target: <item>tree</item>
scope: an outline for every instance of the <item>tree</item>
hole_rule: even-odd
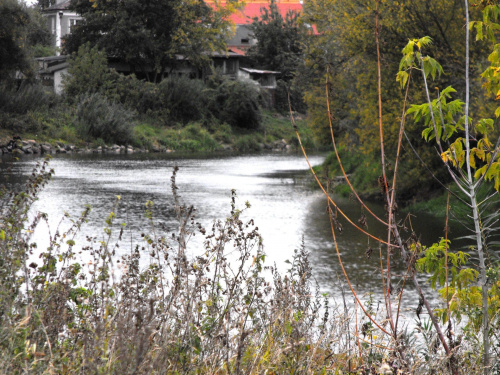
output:
[[[89,44],[81,45],[77,54],[73,54],[69,60],[68,74],[64,76],[63,81],[65,94],[70,98],[70,100],[84,94],[103,93],[112,90],[117,78],[117,73],[109,70],[106,56],[103,51],[99,51],[97,47],[91,48]]]
[[[0,36],[0,79],[4,79],[10,76],[16,71],[27,72],[30,67],[26,54],[26,49],[24,48],[26,41],[26,27],[29,22],[29,15],[27,11],[26,6],[20,3],[16,0],[3,0],[0,4]]]
[[[37,9],[30,8],[17,0],[1,0],[0,5],[0,79],[4,79],[13,75],[17,71],[23,73],[25,77],[32,77],[34,72],[34,66],[33,57],[39,57],[40,55],[52,52],[51,48],[52,37],[46,26],[46,22],[41,16]]]
[[[313,0],[305,2],[302,22],[316,25],[319,34],[309,39],[306,51],[306,68],[298,79],[307,86],[306,94],[310,123],[317,127],[315,133],[324,144],[329,140],[329,130],[325,123],[324,111],[316,110],[316,106],[325,104],[325,91],[316,88],[323,87],[328,76],[331,108],[338,140],[356,152],[357,167],[354,178],[364,181],[363,191],[378,191],[377,179],[382,171],[371,162],[380,152],[376,129],[373,125],[378,99],[377,88],[373,83],[377,78],[377,57],[374,30],[375,1],[347,0]],[[396,147],[399,129],[399,104],[404,97],[394,79],[397,73],[400,61],[400,46],[404,46],[412,35],[428,35],[434,40],[430,50],[437,60],[447,61],[443,67],[447,73],[437,78],[436,85],[443,86],[452,85],[461,94],[465,89],[464,81],[465,67],[462,57],[466,51],[460,39],[465,22],[464,3],[460,0],[426,1],[409,1],[381,0],[379,9],[380,21],[380,39],[382,99],[384,103],[384,131],[388,153]],[[420,172],[420,161],[414,157],[410,149],[406,149],[402,154],[404,169],[399,172],[404,174],[400,187],[401,199],[412,197],[416,191],[419,195],[417,199],[421,199],[441,186],[429,175]],[[446,182],[447,174],[435,160],[420,136],[419,124],[409,123],[406,129],[409,138],[434,174]],[[477,72],[486,56],[484,43],[479,43],[470,50],[476,64],[471,68]],[[411,86],[409,94],[414,100],[424,99],[422,82],[418,82]],[[485,98],[480,80],[471,81],[472,96]],[[473,111],[485,113],[492,100],[485,99],[474,104]],[[474,14],[478,14],[478,9],[473,9]],[[390,164],[394,165],[394,160],[388,160]],[[324,100],[318,99],[319,94]]]
[[[279,78],[289,81],[293,78],[298,67],[303,61],[303,52],[305,40],[308,34],[308,30],[306,26],[299,22],[299,13],[291,10],[283,17],[278,8],[275,0],[271,0],[269,4],[269,8],[265,7],[261,8],[261,18],[255,17],[251,26],[251,30],[258,43],[249,49],[248,55],[255,65],[261,68],[272,70],[280,72]]]
[[[37,0],[36,7],[41,10],[48,8],[51,6],[56,4],[56,0]]]
[[[55,50],[54,37],[47,27],[47,20],[42,15],[39,9],[34,7],[28,7],[27,11],[29,15],[29,21],[26,27],[26,40],[30,53],[34,57],[38,57],[51,56],[55,54]]]
[[[104,51],[110,56],[129,64],[133,72],[145,74],[149,80],[155,80],[163,75],[176,60],[176,55],[188,60],[196,66],[201,67],[207,64],[210,52],[226,50],[225,38],[231,31],[228,15],[235,10],[236,3],[229,2],[223,7],[219,6],[211,7],[198,0],[153,0],[149,1],[131,0],[112,0],[108,1],[92,0],[71,0],[71,8],[83,16],[85,20],[66,38],[65,47],[67,53],[75,52],[83,44],[88,42]]]
[[[489,66],[481,75],[486,81],[485,86],[498,97],[500,92],[500,51],[498,43],[500,7],[496,1],[484,0],[482,21],[470,22],[469,0],[464,0],[462,9],[465,20],[461,38],[464,54],[463,89],[461,93],[449,86],[442,86],[443,80],[437,79],[446,70],[428,52],[433,44],[429,36],[409,40],[403,49],[396,80],[405,91],[393,160],[393,171],[389,171],[389,152],[384,124],[384,106],[381,43],[385,35],[381,33],[379,7],[384,1],[376,0],[374,18],[376,65],[376,103],[372,134],[378,133],[380,170],[378,183],[385,206],[384,216],[378,216],[367,207],[345,171],[343,159],[339,154],[329,101],[330,75],[327,70],[325,90],[328,126],[335,156],[352,193],[361,205],[362,217],[357,223],[349,218],[335,202],[327,187],[321,186],[327,197],[334,243],[343,272],[356,300],[371,326],[390,337],[395,348],[389,371],[406,373],[409,362],[400,343],[403,336],[398,333],[398,322],[405,282],[412,279],[420,300],[417,309],[417,317],[425,306],[438,341],[443,350],[445,369],[456,375],[471,363],[471,357],[466,359],[460,354],[470,350],[462,340],[471,342],[478,355],[473,365],[486,375],[498,370],[498,358],[491,356],[492,352],[499,344],[498,329],[500,325],[500,262],[492,235],[498,229],[498,193],[500,189],[500,138],[498,134],[500,108],[496,104],[495,118],[485,118],[471,110],[475,101],[483,98],[471,96],[471,64],[470,29],[476,29],[476,41],[488,40],[492,42],[492,50],[488,58]],[[455,191],[446,187],[467,212],[461,222],[470,232],[471,245],[464,252],[452,250],[448,234],[448,215],[445,221],[445,235],[430,247],[421,244],[417,235],[398,218],[396,200],[399,194],[400,168],[406,162],[401,158],[402,148],[407,145],[415,149],[411,141],[404,142],[407,129],[406,117],[412,117],[419,126],[419,136],[426,141],[435,143],[434,155],[456,186]],[[369,238],[387,246],[385,260],[380,250],[380,271],[385,302],[384,323],[377,322],[372,312],[364,308],[342,264],[342,258],[337,245],[335,231],[340,228],[336,216],[342,216]],[[439,291],[444,303],[441,307],[433,308],[424,293],[416,276],[417,271],[429,273],[430,286],[443,288]],[[387,239],[372,236],[366,223],[365,212],[387,228]],[[423,104],[406,106],[414,100],[410,95],[410,85],[423,90]],[[396,255],[400,255],[406,270],[405,275],[396,275],[393,270]],[[397,281],[404,285],[395,293],[393,288]],[[362,350],[359,344],[360,361],[363,365]],[[491,203],[497,203],[497,208],[491,211]],[[454,333],[456,321],[456,327],[462,334]],[[434,341],[433,354],[438,350]],[[430,364],[426,371],[434,372]],[[453,97],[461,95],[464,101]],[[405,239],[408,228],[411,235]],[[425,362],[433,359],[426,355]],[[445,210],[450,211],[450,201]],[[469,257],[476,261],[468,263]]]

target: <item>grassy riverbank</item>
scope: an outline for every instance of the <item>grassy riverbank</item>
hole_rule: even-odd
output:
[[[205,124],[201,122],[192,122],[185,125],[181,123],[166,127],[158,125],[155,118],[143,116],[139,118],[136,125],[133,129],[131,139],[127,143],[134,147],[152,151],[182,151],[201,152],[225,150],[245,151],[243,152],[289,148],[295,148],[297,144],[296,136],[289,117],[269,110],[263,110],[262,115],[262,125],[257,129],[245,129],[235,128],[225,124],[215,123]],[[18,116],[13,116],[3,120],[11,125],[0,129],[0,145],[6,144],[15,136],[19,136],[24,140],[34,140],[39,143],[46,143],[54,145],[58,143],[70,144],[79,147],[94,147],[103,146],[107,143],[101,138],[91,140],[82,138],[74,126],[75,118],[70,107],[67,112],[32,112]],[[316,148],[312,133],[303,116],[299,115],[295,120],[305,145],[311,149]]]
[[[133,130],[131,139],[127,143],[134,147],[152,151],[180,151],[203,152],[230,150],[246,152],[277,149],[296,148],[297,140],[289,117],[278,113],[266,110],[262,114],[262,125],[257,129],[236,129],[226,124],[220,124],[214,123],[206,125],[200,122],[193,122],[185,125],[179,124],[168,127],[158,126],[153,118],[144,117],[139,120]],[[63,115],[67,122],[52,113],[30,113],[11,121],[29,123],[34,116],[41,124],[34,129],[30,126],[21,126],[8,129],[0,129],[0,145],[7,144],[15,135],[20,136],[23,140],[32,139],[39,143],[46,143],[54,145],[59,143],[75,145],[77,147],[94,147],[103,146],[107,143],[99,138],[90,141],[82,139],[72,125],[74,121],[70,113]],[[315,143],[310,129],[307,125],[304,117],[299,115],[295,120],[304,144],[310,149],[315,149]]]

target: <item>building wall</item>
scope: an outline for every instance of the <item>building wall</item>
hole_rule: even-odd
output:
[[[50,13],[46,13],[44,14],[47,20],[47,25],[48,29],[54,37],[54,45],[59,48],[62,47],[62,38],[66,35],[70,33],[70,20],[79,20],[83,19],[74,12],[65,10],[58,10]]]
[[[227,43],[230,47],[231,45],[238,46],[251,46],[256,44],[257,40],[253,38],[252,37],[252,32],[249,25],[237,25],[236,27],[235,34]],[[247,42],[244,41],[246,40]]]
[[[63,81],[63,75],[64,75],[68,74],[68,70],[67,68],[59,71],[54,72],[54,92],[57,94],[61,94],[63,90],[62,79]]]

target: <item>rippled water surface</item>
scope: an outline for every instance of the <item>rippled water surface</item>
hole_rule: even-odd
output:
[[[308,176],[307,165],[302,155],[274,153],[270,154],[227,156],[182,156],[174,154],[98,155],[58,155],[49,164],[55,171],[54,178],[42,192],[35,208],[49,215],[51,231],[55,231],[65,212],[76,218],[86,205],[93,206],[89,222],[83,229],[79,242],[87,235],[103,237],[104,220],[112,209],[117,194],[122,197],[117,221],[127,221],[127,228],[121,250],[125,252],[130,250],[130,244],[140,242],[140,233],[145,230],[144,210],[146,201],[154,201],[155,218],[169,231],[175,231],[176,225],[173,215],[173,198],[170,186],[170,179],[174,166],[178,166],[177,183],[183,202],[196,207],[198,219],[206,227],[215,219],[223,219],[229,214],[232,188],[237,192],[237,205],[242,208],[247,200],[252,205],[245,217],[254,219],[264,240],[265,250],[268,255],[267,264],[276,263],[279,269],[286,269],[285,260],[292,257],[294,249],[299,247],[303,237],[320,290],[339,296],[338,277],[341,277],[338,259],[333,245],[325,199],[320,191],[311,188],[312,183]],[[362,292],[371,292],[380,300],[380,279],[379,246],[343,222],[343,230],[338,239],[342,259],[353,284]],[[39,158],[24,158],[11,164],[6,158],[0,166],[0,181],[12,185],[21,185]],[[444,220],[423,215],[411,219],[416,232],[422,234],[422,241],[428,244],[443,234]],[[338,199],[339,205],[357,222],[363,212],[357,203],[347,199]],[[385,239],[386,234],[382,226],[368,218],[368,229]],[[41,247],[48,238],[45,230],[38,230],[34,238]],[[190,249],[194,254],[201,245],[201,235],[190,239]],[[405,298],[407,309],[413,309],[418,301],[413,293]],[[324,158],[323,154],[310,157],[312,164],[320,164]],[[372,210],[383,216],[383,208],[375,203]],[[374,254],[368,259],[365,254],[369,247],[373,248]],[[68,225],[66,221],[61,224],[63,229]]]

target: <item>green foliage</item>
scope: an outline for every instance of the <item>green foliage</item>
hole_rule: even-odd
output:
[[[169,119],[174,122],[178,122],[187,123],[191,121],[198,121],[204,117],[206,108],[206,87],[202,80],[192,79],[182,76],[180,77],[172,76],[163,80],[158,86],[158,90],[161,97],[162,107],[166,112]]]
[[[309,31],[304,24],[299,22],[299,14],[294,11],[290,11],[283,17],[278,8],[275,0],[271,0],[268,7],[261,7],[261,16],[254,18],[251,27],[254,36],[259,42],[248,50],[248,55],[255,66],[266,69],[280,72],[279,78],[289,82],[292,79],[298,67],[303,62],[303,54],[304,42]]]
[[[133,113],[126,109],[121,104],[108,102],[100,93],[94,93],[81,96],[78,101],[76,112],[75,126],[79,133],[85,138],[101,138],[108,143],[114,143],[125,144],[131,141],[133,128],[135,124],[133,120]]]
[[[52,37],[47,27],[46,22],[38,10],[27,7],[26,4],[18,0],[3,0],[0,3],[0,18],[2,21],[0,25],[0,80],[10,79],[14,78],[16,72],[20,72],[28,79],[33,79],[37,68],[32,57],[39,57],[47,54],[51,51]]]
[[[205,65],[209,60],[207,52],[214,51],[223,51],[225,47],[225,38],[230,31],[228,16],[235,8],[235,3],[229,2],[224,6],[218,6],[214,9],[203,2],[191,0],[181,2],[173,0],[143,2],[138,0],[128,0],[117,2],[108,2],[80,0],[72,0],[71,8],[84,17],[83,23],[66,38],[65,48],[69,53],[76,52],[83,44],[90,43],[107,54],[128,64],[134,73],[139,74],[151,81],[157,81],[175,61],[175,54],[182,54],[197,66]]]
[[[47,26],[47,18],[44,17],[39,10],[35,8],[29,7],[27,11],[29,15],[29,22],[26,27],[26,41],[27,45],[31,47],[32,50],[36,46],[38,49],[45,48],[53,53],[50,55],[55,55],[54,45],[53,47],[54,37]],[[38,57],[35,53],[35,57]]]
[[[91,48],[90,43],[82,46],[78,49],[78,53],[73,54],[69,60],[68,74],[63,78],[64,92],[70,99],[74,99],[80,95],[90,93],[104,92],[113,90],[116,75],[109,70],[106,54],[95,46]]]
[[[128,108],[140,114],[161,115],[163,110],[162,101],[162,97],[158,85],[153,83],[137,79],[134,74],[127,76],[114,72],[113,81],[113,85],[103,92],[103,93],[109,100],[118,101]]]
[[[256,137],[249,135],[245,135],[239,138],[238,138],[236,142],[235,143],[235,148],[240,151],[244,152],[261,151],[261,144],[256,138]]]
[[[367,2],[355,0],[312,0],[304,3],[304,12],[300,21],[315,25],[319,33],[307,42],[305,69],[301,69],[298,79],[307,88],[305,97],[308,108],[308,120],[319,142],[327,144],[330,140],[325,90],[327,83],[334,131],[337,142],[351,148],[360,160],[372,163],[375,155],[380,155],[379,133],[377,123],[377,55],[374,35],[375,25],[375,1]],[[418,44],[427,51],[432,52],[432,59],[425,56],[424,67],[429,78],[435,77],[434,85],[442,87],[453,86],[457,93],[457,97],[463,97],[464,87],[464,74],[462,58],[466,52],[463,43],[463,1],[449,0],[431,2],[406,0],[395,2],[391,0],[379,0],[379,24],[383,113],[384,147],[388,163],[394,165],[395,148],[397,143],[404,94],[400,88],[400,84],[407,81],[407,73],[404,69],[398,74],[401,58],[401,49],[408,44],[410,38],[420,35],[427,35],[431,38],[420,40],[411,39],[411,47],[417,52]],[[416,161],[410,148],[404,147],[402,154],[404,168],[400,169],[398,180],[404,182],[406,186],[400,186],[398,192],[399,198],[409,197],[422,188],[428,192],[439,188],[430,173],[422,173],[420,162]],[[423,129],[420,125],[409,122],[405,128],[408,137],[432,173],[444,182],[450,180],[420,137]],[[471,109],[477,113],[485,113],[492,102],[484,98],[479,79],[475,79],[472,86],[471,97],[482,98],[471,105]],[[414,103],[424,102],[425,93],[421,79],[411,79],[409,95]],[[473,69],[478,68],[485,55],[484,43],[471,46]],[[446,74],[439,75],[440,69],[436,61],[446,62]],[[476,17],[479,12],[478,8],[472,8],[471,16]],[[421,64],[415,55],[414,64]],[[370,173],[377,179],[376,173]],[[393,79],[398,75],[399,81]]]
[[[490,139],[495,136],[495,130],[498,121],[472,114],[470,109],[475,101],[470,100],[469,91],[470,81],[467,76],[466,103],[459,100],[448,101],[456,91],[450,86],[437,95],[436,99],[432,100],[426,79],[430,74],[433,78],[443,70],[437,61],[423,54],[423,47],[430,45],[430,37],[410,40],[404,49],[397,79],[405,88],[413,71],[422,74],[427,102],[421,105],[412,105],[406,114],[413,114],[416,122],[425,122],[422,136],[426,141],[435,140],[443,162],[447,165],[458,189],[468,204],[469,215],[473,226],[471,238],[474,244],[470,249],[478,256],[478,264],[465,267],[468,254],[460,252],[448,252],[449,243],[446,239],[426,249],[422,258],[417,261],[417,269],[430,273],[431,287],[436,288],[437,282],[442,288],[439,293],[446,303],[446,308],[438,309],[437,313],[443,322],[447,322],[453,317],[459,321],[466,315],[465,332],[482,333],[482,361],[486,369],[490,364],[490,340],[496,340],[492,330],[498,323],[499,293],[498,286],[498,258],[491,256],[490,234],[496,229],[490,218],[484,217],[491,195],[482,200],[481,192],[488,189],[483,188],[481,181],[494,181],[493,187],[497,192],[500,188],[500,164],[497,153],[498,141],[495,147]],[[487,80],[485,85],[490,92],[495,92],[498,84],[497,70],[500,60],[493,30],[500,30],[497,19],[500,14],[500,6],[496,4],[488,4],[483,9],[483,22],[474,22],[468,26],[476,29],[478,41],[484,39],[486,35],[494,43],[492,52],[488,58],[490,65],[481,76]],[[467,70],[470,57],[467,52]],[[499,116],[499,106],[494,115]],[[490,281],[489,274],[494,275]]]
[[[208,105],[208,111],[221,122],[225,122],[234,127],[239,127],[247,129],[258,129],[262,122],[259,106],[259,95],[258,90],[253,84],[237,81],[223,80],[220,84],[215,87],[209,92]]]
[[[49,92],[41,85],[37,83],[33,84],[25,82],[18,88],[15,86],[4,84],[0,84],[0,109],[5,112],[19,115],[28,113],[30,111],[47,109],[58,101],[58,98],[53,93]]]
[[[0,4],[0,18],[2,21],[0,24],[0,81],[9,77],[18,70],[27,73],[30,68],[24,43],[26,42],[26,27],[29,23],[29,15],[25,5],[16,0],[3,0]]]
[[[276,110],[284,114],[288,114],[290,111],[290,104],[292,111],[302,113],[306,113],[307,111],[306,105],[303,98],[304,94],[302,90],[292,83],[291,84],[283,80],[277,80],[277,85],[276,89],[274,93],[275,107]]]

